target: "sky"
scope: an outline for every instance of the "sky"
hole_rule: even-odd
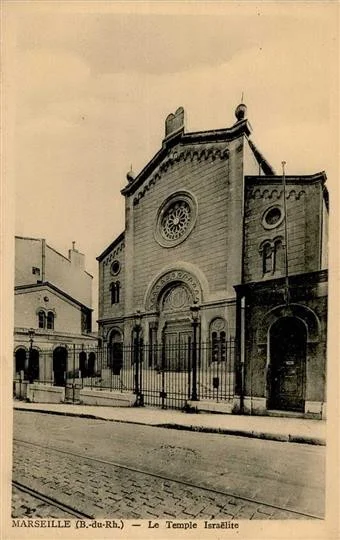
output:
[[[229,127],[235,122],[234,112],[243,92],[253,130],[252,139],[277,172],[281,172],[281,161],[286,160],[286,174],[307,174],[326,170],[330,194],[337,184],[338,60],[338,2],[239,3],[177,2],[88,2],[8,2],[5,17],[6,44],[5,57],[9,132],[9,161],[13,183],[10,188],[14,211],[13,228],[16,235],[46,238],[50,245],[65,255],[74,240],[78,249],[86,255],[86,268],[95,277],[93,295],[95,309],[97,301],[97,257],[124,228],[124,198],[119,192],[127,184],[126,175],[131,166],[137,174],[159,149],[164,135],[164,121],[168,114],[183,105],[187,115],[186,130],[193,131]]]

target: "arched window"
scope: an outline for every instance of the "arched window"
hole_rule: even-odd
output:
[[[110,284],[111,298],[111,304],[115,304],[119,303],[120,299],[120,283],[118,280],[117,282],[113,282]]]
[[[47,315],[47,329],[54,329],[54,313],[51,311],[49,311]]]
[[[224,362],[227,360],[226,343],[226,332],[225,330],[226,324],[224,319],[220,317],[214,319],[210,325],[210,333],[211,353],[210,357],[212,362]]]
[[[270,242],[264,244],[262,249],[263,273],[265,275],[273,272],[273,250]]]
[[[40,310],[38,314],[38,324],[39,328],[45,328],[46,322],[45,323],[46,316],[44,311]]]
[[[262,268],[263,276],[273,275],[274,273],[283,272],[284,268],[284,254],[282,238],[277,238],[272,241],[268,240],[262,243],[260,248],[260,252],[262,259]]]

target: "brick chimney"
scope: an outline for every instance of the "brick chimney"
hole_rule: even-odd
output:
[[[84,270],[85,268],[85,255],[79,252],[75,247],[75,241],[73,241],[72,244],[72,249],[69,250],[69,257],[68,257],[71,262],[72,266]]]

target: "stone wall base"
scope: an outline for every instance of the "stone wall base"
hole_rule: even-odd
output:
[[[136,401],[136,395],[131,393],[126,393],[95,390],[81,389],[79,394],[80,402],[85,405],[97,405],[101,406],[122,407],[131,407],[135,405]]]
[[[187,402],[190,407],[195,409],[199,412],[219,413],[230,414],[234,413],[238,406],[239,409],[239,403],[235,403],[235,400],[231,400],[226,402],[225,401],[221,402],[217,402],[210,400],[202,400],[194,401],[190,400]]]
[[[306,416],[319,418],[324,419],[326,419],[326,403],[321,402],[317,401],[305,401],[305,411],[304,411]]]
[[[264,415],[267,413],[266,398],[262,397],[246,396],[244,398],[244,414]]]
[[[28,381],[14,381],[14,396],[18,399],[26,399],[27,397],[27,389],[29,385]]]
[[[28,385],[27,391],[27,398],[30,402],[41,403],[60,403],[65,401],[65,387],[52,386],[35,383]]]

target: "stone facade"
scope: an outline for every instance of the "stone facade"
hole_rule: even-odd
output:
[[[224,336],[238,342],[237,393],[241,407],[245,406],[249,384],[255,384],[253,395],[265,399],[265,392],[259,392],[254,381],[245,380],[245,353],[241,342],[250,335],[240,317],[243,286],[250,283],[270,284],[285,275],[285,250],[286,228],[289,238],[289,273],[293,275],[317,272],[326,267],[326,228],[327,209],[323,174],[306,177],[289,176],[286,181],[286,205],[282,204],[282,177],[276,175],[251,139],[251,127],[246,118],[246,108],[242,103],[235,111],[237,122],[230,128],[192,133],[185,133],[185,115],[182,107],[166,118],[164,137],[161,148],[137,176],[130,171],[127,176],[128,184],[122,191],[125,201],[125,230],[99,257],[99,334],[104,343],[119,342],[126,345],[132,344],[136,311],[141,313],[141,330],[144,344],[159,344],[165,338],[179,341],[192,333],[190,305],[199,304],[199,337],[202,342],[209,343],[218,320]],[[271,309],[277,304],[266,304],[251,294],[246,318],[251,326],[258,309]],[[255,352],[247,340],[247,349],[251,356]],[[210,362],[203,354],[201,362]],[[320,363],[320,377],[325,364]],[[284,205],[288,215],[286,227]]]
[[[62,375],[70,369],[67,359],[72,348],[97,344],[97,337],[92,334],[92,310],[91,306],[92,296],[92,276],[86,272],[84,265],[84,255],[78,252],[74,246],[69,251],[69,258],[64,257],[47,244],[44,239],[15,237],[15,265],[14,364],[14,378],[24,377],[53,382],[54,367],[57,371],[58,358],[62,356],[66,360]],[[71,363],[73,368],[79,367],[78,354],[76,361]]]

